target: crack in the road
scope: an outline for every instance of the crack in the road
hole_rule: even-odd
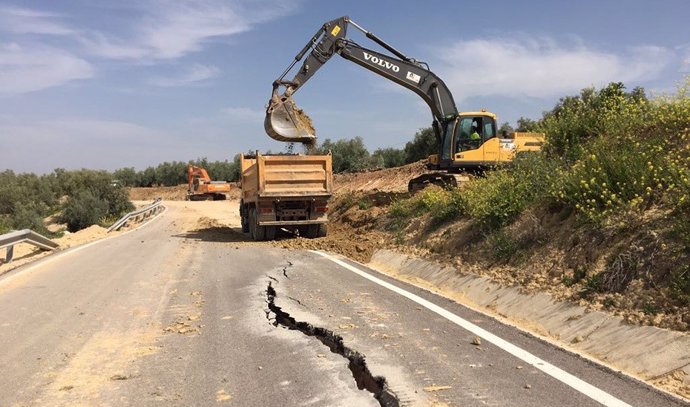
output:
[[[293,264],[291,261],[287,260],[287,265],[282,268],[282,272],[284,277],[287,279],[289,279],[289,277],[287,273],[287,270],[293,266]]]
[[[301,306],[305,307],[299,299],[289,296],[287,296],[287,298],[293,301],[294,302],[295,302]]]
[[[385,376],[373,376],[366,363],[364,355],[346,346],[342,337],[327,329],[315,326],[306,322],[296,320],[288,313],[275,304],[276,292],[270,281],[266,290],[268,310],[266,312],[267,319],[276,327],[280,325],[290,330],[297,330],[308,336],[314,337],[329,348],[332,353],[340,355],[349,361],[348,366],[356,383],[358,389],[370,392],[382,407],[399,407],[400,403],[396,394],[389,390]]]

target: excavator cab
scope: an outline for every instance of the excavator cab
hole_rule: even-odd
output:
[[[496,137],[497,128],[496,123],[496,116],[492,113],[483,110],[478,112],[465,112],[459,113],[455,120],[448,123],[442,136],[442,147],[440,156],[434,155],[429,157],[429,163],[437,169],[447,170],[452,169],[467,169],[473,167],[481,167],[485,161],[484,147],[486,142]]]

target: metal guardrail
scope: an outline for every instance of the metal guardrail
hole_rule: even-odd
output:
[[[114,230],[118,230],[122,227],[126,225],[127,221],[133,218],[137,221],[143,218],[147,218],[152,215],[162,210],[161,202],[162,200],[161,198],[157,198],[153,203],[146,207],[129,213],[125,215],[113,224],[107,231],[110,232]]]
[[[7,248],[5,259],[5,263],[8,263],[12,261],[14,253],[14,245],[21,243],[29,243],[43,250],[53,250],[59,247],[59,245],[46,237],[35,232],[29,229],[23,229],[25,230],[15,231],[0,235],[0,249]]]

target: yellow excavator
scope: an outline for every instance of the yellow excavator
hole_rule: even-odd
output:
[[[429,69],[428,64],[408,57],[347,17],[343,16],[324,24],[298,54],[273,85],[273,92],[267,108],[264,126],[268,136],[280,141],[303,143],[312,147],[316,141],[316,135],[311,120],[294,102],[292,95],[302,86],[335,54],[396,83],[414,92],[424,100],[431,110],[433,118],[432,126],[439,146],[439,153],[429,157],[427,167],[434,171],[411,180],[408,185],[410,191],[418,190],[429,184],[456,186],[465,178],[461,174],[467,171],[479,171],[512,161],[517,153],[540,150],[544,142],[544,135],[540,133],[498,133],[496,115],[482,109],[476,112],[458,112],[452,94],[443,81]],[[368,38],[390,52],[393,56],[362,47],[345,36],[350,25],[363,33]],[[293,78],[289,80],[284,79],[308,51],[309,54]],[[285,89],[281,94],[281,87]]]

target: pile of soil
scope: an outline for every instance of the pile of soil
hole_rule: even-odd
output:
[[[357,261],[365,263],[369,261],[376,250],[390,246],[390,239],[386,234],[378,231],[370,231],[364,234],[358,233],[357,229],[350,226],[348,224],[336,221],[331,221],[328,226],[328,235],[325,237],[313,239],[287,235],[279,236],[277,240],[267,243],[275,246],[287,249],[320,250],[337,253]]]
[[[168,187],[134,187],[129,189],[130,200],[137,201],[151,201],[159,197],[165,200],[169,200],[176,201],[185,200],[187,195],[187,184]]]
[[[334,183],[335,193],[350,192],[364,192],[371,191],[394,192],[406,192],[408,189],[408,183],[411,179],[428,172],[422,160],[417,162],[396,168],[381,169],[363,172],[338,174],[334,175]]]
[[[168,201],[182,201],[186,200],[188,184],[182,184],[182,185],[166,187],[167,186],[153,187],[133,187],[129,189],[129,196],[131,201],[151,201],[158,198]],[[230,191],[227,195],[228,199],[237,199],[240,197],[241,191],[236,183],[230,183]]]

